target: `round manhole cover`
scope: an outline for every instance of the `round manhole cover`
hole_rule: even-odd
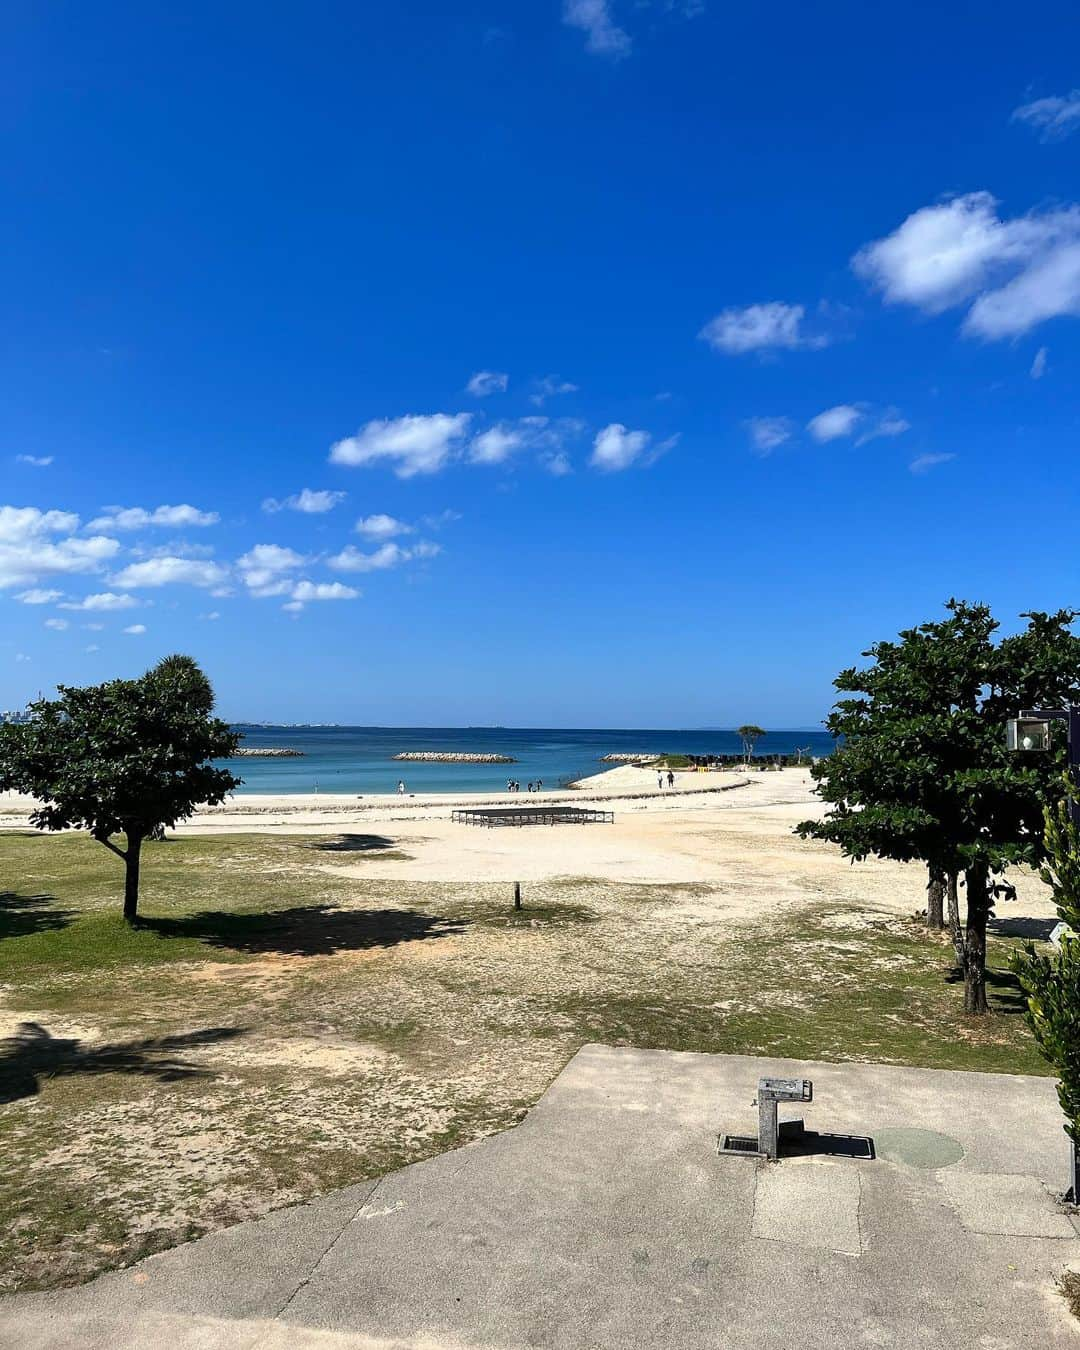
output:
[[[962,1145],[952,1137],[933,1131],[914,1128],[898,1128],[878,1131],[873,1134],[875,1150],[879,1158],[917,1168],[931,1170],[949,1166],[961,1160],[965,1154]]]

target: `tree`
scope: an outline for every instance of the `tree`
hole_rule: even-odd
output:
[[[842,670],[834,683],[839,692],[855,696],[838,700],[826,724],[842,744],[812,769],[820,795],[831,807],[823,820],[803,822],[797,829],[804,836],[834,841],[853,859],[875,856],[926,863],[934,890],[944,878],[952,904],[957,877],[963,872],[966,896],[966,926],[956,935],[957,955],[964,979],[966,1012],[986,1013],[985,968],[986,930],[996,892],[992,879],[1014,863],[1040,864],[1043,858],[1042,817],[1046,788],[1059,770],[1065,747],[1048,756],[1012,756],[1005,747],[1004,722],[1023,708],[1065,705],[1080,699],[1080,640],[1070,631],[1076,612],[1029,613],[1025,629],[994,644],[998,626],[988,607],[950,600],[946,619],[901,632],[897,642],[880,642],[863,654],[873,659],[867,670]]]
[[[1052,956],[1037,953],[1030,942],[1024,951],[1014,954],[1013,965],[1026,999],[1026,1016],[1043,1056],[1051,1063],[1059,1076],[1058,1097],[1066,1119],[1066,1132],[1076,1148],[1080,1146],[1080,830],[1071,818],[1069,798],[1076,795],[1077,785],[1066,778],[1067,796],[1046,809],[1044,842],[1048,863],[1041,870],[1041,879],[1051,888],[1054,904],[1061,921],[1072,930],[1062,937],[1059,951]]]
[[[214,700],[210,681],[190,657],[177,655],[168,657],[137,680],[115,680],[83,688],[58,686],[59,698],[30,704],[30,722],[0,727],[0,789],[27,793],[39,802],[30,818],[39,830],[82,829],[123,860],[125,866],[124,919],[134,924],[137,914],[141,849],[144,840],[162,837],[164,829],[190,816],[198,804],[218,804],[241,780],[208,762],[234,754],[240,737],[212,714]],[[113,841],[118,834],[125,835],[125,849]]]
[[[758,740],[767,734],[764,729],[753,724],[745,724],[736,729],[736,733],[741,738],[744,760],[748,765],[754,749]]]

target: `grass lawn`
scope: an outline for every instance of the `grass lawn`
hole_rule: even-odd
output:
[[[733,923],[710,885],[623,885],[571,877],[525,887],[525,909],[515,914],[507,885],[360,880],[340,873],[343,858],[355,866],[373,837],[236,836],[172,841],[144,849],[142,925],[130,930],[119,917],[122,876],[118,859],[84,837],[0,834],[0,1132],[0,1292],[72,1282],[213,1228],[327,1191],[513,1125],[584,1042],[1027,1073],[1047,1072],[1023,1024],[1003,940],[991,939],[993,1017],[964,1018],[961,988],[948,982],[952,948],[913,922],[823,897],[791,911],[785,922]]]

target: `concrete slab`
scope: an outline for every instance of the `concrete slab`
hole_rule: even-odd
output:
[[[855,1169],[817,1161],[794,1160],[786,1166],[761,1167],[758,1171],[751,1231],[755,1238],[784,1242],[808,1249],[821,1249],[854,1256],[861,1255],[859,1216],[861,1190],[860,1177]]]
[[[170,1252],[76,1290],[23,1296],[0,1303],[0,1344],[13,1350],[158,1350],[399,1350],[491,1350],[655,1347],[659,1350],[844,1350],[856,1346],[998,1350],[1077,1350],[1080,1331],[1055,1290],[1055,1276],[1080,1257],[1080,1239],[1046,1223],[1031,1186],[1061,1187],[1068,1150],[1050,1080],[590,1047],[581,1051],[519,1128],[342,1193]],[[813,1155],[772,1164],[716,1155],[716,1134],[754,1130],[754,1087],[760,1075],[813,1078],[816,1100],[802,1112],[824,1148],[831,1137],[919,1130],[955,1141],[955,1148],[909,1138],[896,1160]],[[1010,1175],[1022,1155],[1025,1184]]]
[[[971,1173],[942,1174],[939,1180],[965,1228],[971,1232],[1002,1236],[1024,1236],[1063,1240],[1074,1239],[1077,1235],[1072,1219],[1065,1214],[1039,1178],[1026,1175],[991,1175]]]

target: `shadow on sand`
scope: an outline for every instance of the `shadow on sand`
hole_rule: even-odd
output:
[[[374,834],[343,834],[338,836],[308,843],[306,847],[316,851],[339,852],[374,852],[395,848],[395,841],[385,836]]]
[[[55,1077],[86,1074],[124,1073],[151,1077],[161,1082],[173,1082],[185,1079],[212,1077],[212,1072],[178,1057],[178,1052],[231,1040],[244,1034],[244,1029],[235,1027],[210,1028],[188,1033],[105,1045],[87,1044],[76,1038],[55,1037],[46,1028],[35,1022],[24,1022],[13,1036],[0,1041],[0,1103],[11,1102],[38,1094],[42,1082]]]
[[[0,893],[0,940],[25,936],[39,932],[55,930],[68,926],[74,917],[73,911],[54,908],[55,897],[48,894],[26,894],[4,891]]]
[[[331,955],[341,952],[394,946],[401,943],[442,937],[466,931],[466,923],[406,910],[348,910],[323,904],[264,913],[246,914],[206,911],[181,918],[141,918],[138,925],[163,937],[185,937],[201,940],[210,946],[244,952],[310,956]]]
[[[991,918],[988,922],[988,930],[998,936],[1043,941],[1048,941],[1052,931],[1058,921],[1056,918],[1018,917],[1012,918]]]

